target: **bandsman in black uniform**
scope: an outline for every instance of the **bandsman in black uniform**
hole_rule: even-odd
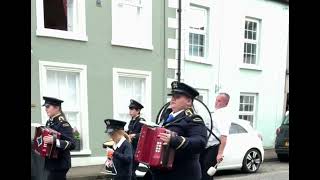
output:
[[[129,135],[132,141],[133,153],[133,161],[132,176],[132,180],[136,180],[136,176],[135,171],[137,170],[139,163],[134,160],[134,156],[137,146],[141,130],[143,124],[139,122],[141,121],[145,121],[145,119],[141,117],[140,116],[141,109],[145,108],[144,107],[143,105],[136,101],[132,99],[130,100],[129,109],[129,113],[132,118],[128,126],[128,130],[127,132]]]
[[[132,161],[133,157],[132,150],[132,145],[130,144],[131,140],[127,133],[123,130],[126,123],[127,122],[111,119],[106,119],[104,121],[106,125],[106,133],[109,133],[110,136],[114,142],[113,149],[109,148],[107,148],[107,152],[108,158],[112,159],[113,163],[114,166],[117,172],[117,173],[114,178],[114,180],[129,180],[131,179],[132,171]]]
[[[167,144],[176,150],[172,169],[170,170],[151,169],[154,180],[201,180],[201,170],[199,162],[199,158],[200,152],[204,150],[207,142],[207,133],[206,128],[202,119],[200,116],[194,114],[191,108],[195,97],[200,94],[193,88],[186,84],[175,81],[171,84],[172,88],[171,96],[170,107],[172,111],[169,115],[167,119],[164,120],[162,126],[169,130],[167,133],[161,133],[159,137]],[[171,138],[170,131],[176,132],[177,136]]]
[[[75,142],[73,136],[73,130],[72,128],[66,119],[64,114],[62,111],[61,106],[62,100],[56,98],[48,97],[42,97],[45,101],[44,105],[48,116],[49,116],[49,120],[46,122],[46,126],[57,131],[61,133],[61,139],[54,139],[52,135],[43,137],[45,143],[56,144],[56,148],[58,148],[58,159],[51,158],[51,159],[47,157],[45,160],[45,168],[48,172],[48,180],[66,180],[66,175],[68,171],[71,167],[71,161],[70,150],[75,149]]]

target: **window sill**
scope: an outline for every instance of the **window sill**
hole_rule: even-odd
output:
[[[239,68],[242,69],[251,70],[258,71],[262,71],[262,68],[259,66],[255,65],[251,65],[241,64]]]
[[[213,65],[213,64],[209,62],[204,62],[207,61],[208,61],[208,59],[202,58],[190,58],[190,56],[187,60],[186,58],[185,61],[193,62],[196,63],[209,65]]]
[[[154,48],[152,44],[137,43],[133,42],[127,42],[116,40],[111,40],[111,44],[115,46],[117,46],[130,47],[140,49],[153,50],[153,48]]]
[[[73,151],[69,152],[72,154],[70,155],[91,155],[91,150],[89,149],[83,149],[85,150],[77,151]]]
[[[51,37],[65,39],[73,40],[84,41],[88,41],[88,37],[84,34],[77,33],[65,31],[60,30],[48,29],[37,29],[36,34],[38,36]]]

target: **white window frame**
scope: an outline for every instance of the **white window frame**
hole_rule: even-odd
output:
[[[188,23],[187,24],[185,27],[187,29],[185,35],[184,34],[185,42],[185,55],[186,59],[185,60],[199,63],[212,65],[212,62],[209,61],[209,43],[210,19],[209,21],[210,15],[210,4],[205,2],[192,0],[188,7],[189,7],[190,10],[191,7],[195,8],[204,9],[206,12],[207,22],[206,20],[205,29],[206,29],[205,33],[199,30],[191,30]],[[201,34],[205,36],[204,41],[204,57],[193,56],[189,55],[189,33],[192,33]],[[188,22],[186,18],[184,22]]]
[[[151,103],[152,93],[151,95],[152,90],[151,86],[152,78],[152,72],[148,71],[137,70],[129,69],[117,68],[113,68],[113,118],[117,119],[118,111],[119,113],[118,106],[118,102],[116,98],[117,97],[121,95],[117,94],[120,92],[119,87],[119,77],[125,77],[140,78],[145,79],[145,92],[146,94],[144,108],[144,117],[148,123],[151,119]]]
[[[79,83],[80,95],[80,118],[82,138],[82,150],[81,150],[77,152],[71,151],[71,155],[90,155],[91,153],[89,139],[89,129],[88,114],[87,81],[87,66],[85,65],[73,64],[56,62],[48,61],[39,61],[39,70],[40,92],[40,98],[41,100],[43,96],[45,96],[44,92],[46,92],[47,78],[47,71],[50,70],[55,71],[76,72],[80,74],[79,80],[80,84]],[[41,111],[42,123],[45,124],[48,119],[47,115],[44,108],[42,108]]]
[[[245,69],[260,70],[261,70],[260,63],[260,34],[261,20],[256,18],[246,17],[244,19],[243,34],[243,38],[242,53],[241,64],[241,68]],[[244,61],[244,57],[243,57],[245,52],[244,51],[244,47],[245,43],[256,44],[256,63],[254,64],[249,64],[242,61]],[[245,30],[245,25],[247,21],[248,21],[252,22],[257,23],[256,40],[252,40],[248,39],[245,38],[246,28]]]
[[[152,21],[152,1],[150,0],[140,0],[140,3],[131,3],[124,0],[112,0],[112,37],[111,44],[116,46],[120,46],[136,48],[140,49],[153,50],[152,37],[152,32],[153,28]],[[118,30],[123,28],[124,27],[120,27],[118,18],[117,6],[129,6],[136,7],[138,11],[143,10],[145,15],[143,18],[145,22],[145,28],[148,33],[146,34],[142,33],[136,35],[140,37],[138,41],[133,41],[126,39],[122,39],[122,38],[118,36],[114,33],[120,31]]]
[[[240,115],[253,115],[252,126],[253,127],[255,128],[256,126],[257,115],[258,99],[257,100],[258,96],[258,93],[240,93],[239,99],[239,103],[237,108],[238,110],[238,117],[237,115],[238,119]],[[239,109],[240,105],[241,101],[240,103],[240,97],[243,96],[253,96],[254,98],[254,100],[253,111],[240,111]]]
[[[73,16],[73,31],[68,31],[53,29],[45,28],[44,25],[44,17],[43,0],[36,0],[36,9],[37,27],[36,34],[37,36],[52,37],[58,38],[75,40],[84,41],[88,41],[88,38],[86,34],[86,24],[85,5],[86,1],[82,0],[74,0],[74,13],[77,14]]]

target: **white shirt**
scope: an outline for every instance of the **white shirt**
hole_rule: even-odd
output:
[[[222,136],[220,135],[228,136],[229,134],[229,130],[231,125],[231,121],[232,117],[229,108],[225,107],[223,108],[217,109],[212,115],[212,119],[213,127],[212,132],[219,138]],[[206,147],[209,147],[220,143],[219,142],[211,133],[211,136],[209,137],[208,142]]]
[[[113,147],[114,150],[117,150],[115,149],[120,148],[122,144],[126,139],[127,138],[123,137],[119,140],[119,142],[114,144]]]

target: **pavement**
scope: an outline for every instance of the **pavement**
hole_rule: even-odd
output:
[[[100,172],[104,169],[104,165],[94,165],[92,166],[88,166],[74,167],[70,169],[67,175],[67,179],[70,180],[91,180],[104,179],[108,179],[108,177]],[[264,162],[268,162],[277,161],[277,156],[274,149],[266,149],[265,152]]]

